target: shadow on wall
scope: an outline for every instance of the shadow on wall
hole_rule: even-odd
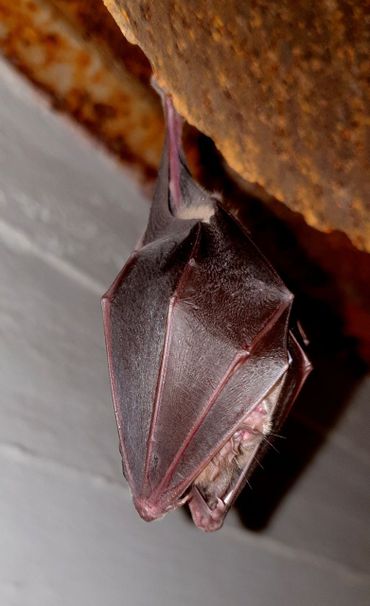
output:
[[[366,352],[370,341],[364,322],[363,343],[344,333],[349,324],[346,314],[353,310],[353,314],[365,304],[370,286],[366,276],[370,255],[356,250],[344,235],[339,234],[338,244],[332,247],[332,236],[307,227],[301,218],[291,213],[290,225],[275,215],[265,204],[241,190],[226,173],[220,157],[209,139],[200,135],[199,141],[201,174],[196,175],[206,188],[222,192],[225,203],[249,229],[255,242],[274,266],[296,297],[295,312],[302,324],[310,342],[308,353],[314,368],[287,421],[280,431],[281,436],[273,438],[273,447],[268,449],[262,461],[235,504],[244,527],[257,531],[265,528],[282,500],[313,459],[331,430],[336,424],[349,403],[352,394],[366,371],[366,364],[359,354],[360,349]],[[346,265],[345,284],[339,282],[338,268],[342,261]],[[363,315],[359,314],[358,326],[362,326]],[[189,137],[198,136],[190,132]],[[310,252],[310,245],[316,248]]]
[[[274,438],[273,445],[276,449],[270,448],[263,459],[262,466],[256,470],[250,481],[251,489],[248,485],[240,496],[236,504],[242,523],[251,530],[261,530],[267,526],[274,512],[286,494],[309,465],[325,440],[328,433],[337,422],[349,403],[352,393],[365,371],[365,367],[358,358],[348,342],[343,340],[338,349],[333,349],[329,334],[325,334],[325,337],[315,341],[315,347],[310,347],[310,356],[314,366],[314,371],[308,380],[287,421],[280,432],[281,438]],[[323,330],[325,326],[325,313],[320,316],[316,316]]]
[[[247,486],[239,498],[236,505],[244,525],[250,529],[263,529],[268,523],[275,510],[285,495],[304,471],[325,441],[327,435],[336,424],[351,400],[351,396],[366,371],[366,364],[359,357],[357,340],[344,334],[345,310],[349,307],[342,289],[338,288],[335,279],[306,255],[294,233],[281,221],[272,216],[258,201],[251,200],[245,219],[253,234],[258,231],[260,235],[255,239],[268,258],[272,259],[276,268],[296,297],[295,312],[302,322],[310,342],[308,350],[314,369],[281,432],[282,439],[275,438],[274,445],[277,451],[270,447],[262,462],[263,468],[257,469],[251,481],[252,490]],[[322,240],[329,239],[328,235],[318,233]],[[263,230],[256,229],[258,223],[265,225]],[[365,253],[359,252],[358,257],[362,259]],[[341,260],[333,258],[333,264]],[[356,264],[352,269],[356,275]]]

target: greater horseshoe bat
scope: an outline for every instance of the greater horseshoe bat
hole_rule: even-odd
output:
[[[143,238],[102,300],[105,334],[112,393],[120,443],[124,474],[130,486],[137,511],[147,521],[162,517],[166,512],[188,503],[195,525],[207,532],[221,528],[226,514],[253,470],[257,458],[266,445],[268,434],[281,425],[312,367],[291,329],[290,318],[293,297],[280,278],[252,241],[242,225],[222,207],[219,197],[206,191],[191,178],[181,143],[182,120],[175,110],[170,97],[163,95],[166,123],[166,139],[148,225]]]

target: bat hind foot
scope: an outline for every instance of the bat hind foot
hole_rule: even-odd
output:
[[[227,508],[223,501],[218,497],[216,505],[212,510],[208,505],[197,488],[193,486],[189,503],[190,511],[195,525],[199,528],[206,532],[210,532],[218,530],[223,524],[224,519],[227,512]]]

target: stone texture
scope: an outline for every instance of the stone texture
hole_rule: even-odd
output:
[[[0,52],[19,70],[46,93],[54,108],[69,114],[112,151],[143,180],[154,177],[159,161],[162,144],[163,119],[159,99],[147,84],[151,69],[144,56],[125,40],[114,21],[100,0],[83,1],[79,0],[20,0],[16,2],[0,1]]]
[[[370,251],[369,182],[369,91],[368,82],[370,45],[367,18],[368,3],[342,0],[309,4],[304,1],[285,0],[274,4],[265,0],[243,2],[216,0],[159,0],[155,2],[144,0],[104,0],[129,41],[138,43],[150,60],[159,83],[173,94],[177,107],[187,120],[212,138],[232,168],[247,181],[259,184],[270,194],[304,216],[309,224],[324,231],[343,230],[358,247]]]

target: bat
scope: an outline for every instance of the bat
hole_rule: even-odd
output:
[[[220,196],[207,192],[190,175],[181,142],[182,120],[175,110],[170,96],[162,94],[166,123],[166,138],[156,187],[148,223],[144,236],[102,300],[105,337],[112,393],[122,459],[123,473],[129,484],[136,509],[142,518],[148,521],[160,518],[167,512],[187,503],[196,526],[208,532],[222,527],[226,514],[250,476],[258,459],[268,443],[268,435],[281,425],[311,369],[310,363],[293,332],[290,318],[293,296],[269,263],[253,243],[244,227],[222,207]]]

